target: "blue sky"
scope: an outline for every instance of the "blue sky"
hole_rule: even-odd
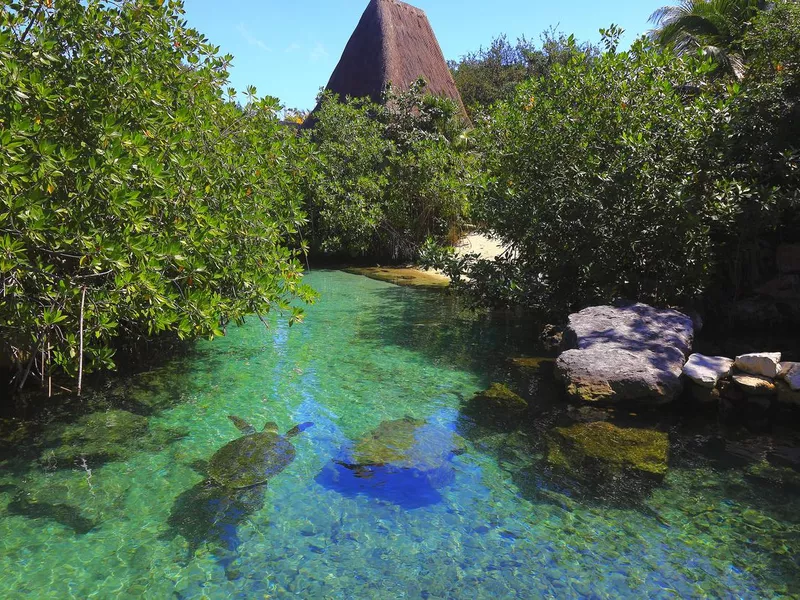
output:
[[[238,90],[255,84],[259,94],[277,96],[285,106],[304,109],[313,108],[318,89],[325,85],[362,13],[369,0],[307,0],[299,4],[274,0],[185,0],[186,20],[225,52],[235,56],[230,84]],[[506,33],[511,41],[522,35],[537,41],[541,32],[553,26],[566,33],[574,33],[579,40],[598,41],[598,30],[614,23],[626,29],[626,43],[649,29],[648,17],[657,7],[674,2],[659,0],[620,0],[601,2],[594,0],[411,0],[412,4],[426,11],[447,60],[454,59],[488,44],[497,34]]]

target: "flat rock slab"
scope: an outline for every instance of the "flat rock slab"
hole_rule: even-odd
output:
[[[755,395],[771,395],[777,393],[777,389],[775,383],[770,379],[764,376],[744,374],[738,374],[733,376],[734,381],[746,394]]]
[[[780,371],[781,352],[764,352],[762,353],[753,353],[737,356],[734,365],[736,368],[749,374],[773,378],[777,376]]]
[[[729,358],[717,356],[708,356],[696,353],[691,355],[683,368],[683,374],[699,386],[710,388],[714,388],[720,379],[729,376],[735,360]]]
[[[556,362],[556,374],[564,383],[568,394],[575,399],[592,402],[614,403],[632,401],[645,405],[656,405],[671,402],[682,390],[681,375],[686,355],[691,348],[693,337],[693,326],[691,318],[675,310],[654,308],[642,303],[625,307],[599,306],[585,309],[570,316],[564,340],[571,348],[560,355]]]

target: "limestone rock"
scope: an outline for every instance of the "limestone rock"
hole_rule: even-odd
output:
[[[613,403],[627,401],[638,401],[652,405],[664,404],[672,401],[683,390],[680,378],[684,355],[673,348],[673,353],[656,354],[646,351],[636,352],[612,348],[593,348],[586,350],[570,350],[561,354],[556,362],[556,374],[565,384],[568,395],[573,399],[590,402]]]
[[[708,356],[697,353],[691,355],[683,368],[683,374],[699,386],[710,388],[714,388],[719,380],[730,375],[734,362],[732,359],[718,356]]]
[[[570,315],[563,342],[570,349],[562,353],[556,361],[556,376],[564,382],[568,394],[573,398],[586,401],[610,403],[632,401],[653,405],[668,403],[678,395],[683,387],[680,377],[685,358],[691,347],[693,336],[693,324],[689,317],[675,310],[654,308],[644,304],[635,304],[627,307],[597,306]]]
[[[780,369],[778,375],[778,377],[784,380],[793,391],[800,391],[800,363],[794,362],[784,362],[779,365]]]
[[[779,352],[765,352],[761,353],[753,353],[737,356],[735,362],[734,366],[738,369],[752,375],[757,375],[772,378],[776,377],[779,371],[779,366],[781,355]]]
[[[740,387],[745,394],[755,396],[773,395],[777,393],[777,389],[775,383],[769,378],[757,375],[737,374],[733,376],[734,382]]]
[[[693,339],[694,330],[691,318],[680,312],[670,309],[657,309],[645,304],[639,303],[624,307],[602,306],[589,307],[569,316],[568,326],[564,335],[567,348],[588,349],[599,345],[618,347],[630,350],[646,350],[658,353],[665,348],[678,348],[685,356],[689,353]]]
[[[800,407],[800,391],[795,391],[785,381],[776,381],[775,384],[777,391],[777,401],[782,404],[796,407]]]

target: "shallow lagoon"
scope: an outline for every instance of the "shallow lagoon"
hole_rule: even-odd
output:
[[[268,330],[256,319],[152,372],[107,384],[86,398],[85,412],[125,410],[148,417],[146,427],[112,455],[72,456],[54,441],[79,425],[53,422],[31,432],[2,456],[0,476],[0,587],[5,598],[532,598],[687,598],[800,598],[800,492],[777,481],[760,478],[720,440],[714,423],[678,423],[658,416],[653,424],[670,435],[670,469],[661,485],[598,494],[558,477],[546,462],[548,430],[572,418],[556,395],[546,363],[537,369],[519,368],[509,358],[536,355],[533,332],[516,319],[473,315],[439,292],[409,289],[337,271],[310,273],[307,281],[321,293],[322,300],[308,309],[306,323],[291,328],[274,318]],[[240,434],[226,416],[239,415],[259,429],[270,420],[282,431],[307,420],[315,425],[292,440],[297,458],[263,488],[232,505],[203,504],[203,461]],[[378,472],[367,478],[336,463],[354,443],[384,421],[411,417],[462,435],[467,450],[450,458],[444,472],[434,477],[415,471]],[[518,427],[483,427],[461,414],[461,403],[494,381],[506,382],[531,401],[532,411]]]

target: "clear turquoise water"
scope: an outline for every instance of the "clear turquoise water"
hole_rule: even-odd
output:
[[[307,276],[323,299],[308,309],[306,323],[292,328],[275,319],[267,330],[255,319],[157,370],[104,386],[86,401],[86,412],[121,408],[148,416],[147,431],[117,442],[114,457],[65,458],[52,436],[66,425],[53,422],[32,431],[2,457],[0,476],[0,588],[3,598],[602,598],[800,598],[800,503],[797,490],[752,477],[745,466],[708,450],[709,425],[658,423],[670,433],[671,455],[668,477],[657,487],[606,496],[585,492],[554,476],[545,459],[547,430],[570,417],[554,398],[549,374],[519,371],[507,358],[534,354],[533,334],[518,320],[470,314],[441,294],[403,288],[345,273],[322,271]],[[275,420],[283,432],[301,421],[315,424],[293,440],[297,458],[266,485],[222,508],[214,495],[204,495],[202,462],[239,433],[226,416],[236,414],[258,427]],[[451,457],[435,478],[413,471],[389,471],[365,478],[333,462],[382,422],[409,416],[465,437],[467,452]],[[511,430],[481,427],[460,413],[461,402],[495,381],[507,382],[534,403],[530,416]]]

